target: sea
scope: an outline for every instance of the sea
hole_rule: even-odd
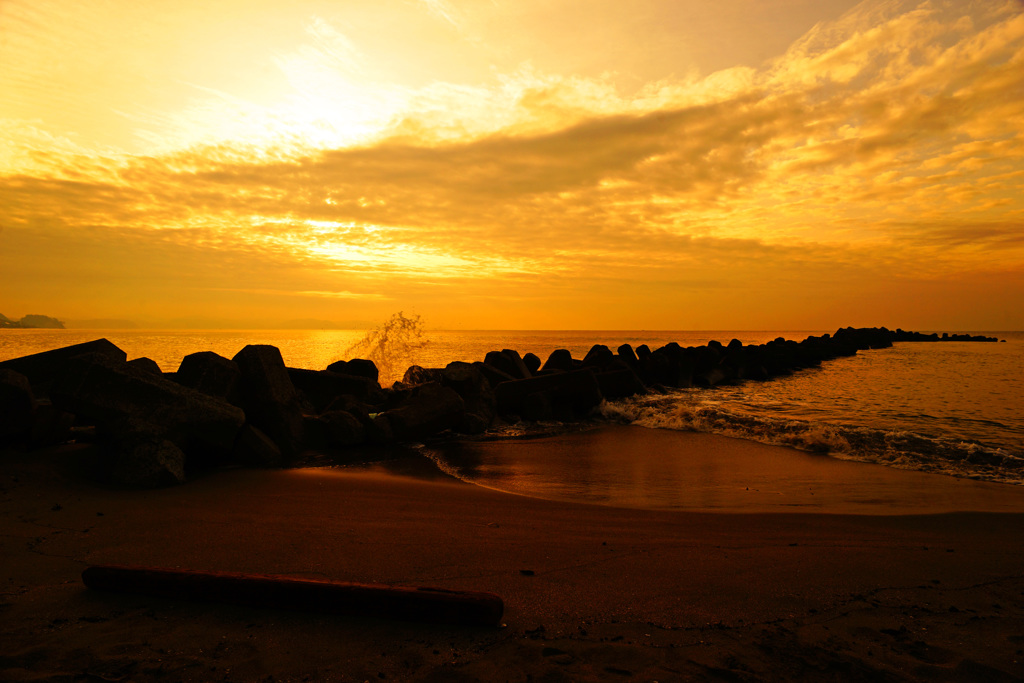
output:
[[[886,349],[868,350],[764,382],[747,382],[708,389],[685,389],[605,403],[596,410],[591,424],[629,424],[651,429],[705,432],[769,444],[789,446],[826,457],[1015,485],[1024,485],[1024,332],[940,330],[997,337],[1006,342],[903,342]],[[535,353],[543,360],[555,349],[565,348],[581,359],[594,344],[659,347],[673,341],[685,347],[737,339],[745,344],[760,344],[780,337],[797,340],[835,330],[707,331],[437,331],[414,329],[414,334],[381,336],[381,330],[83,330],[1,329],[0,361],[104,337],[126,351],[129,358],[150,357],[165,371],[175,371],[185,354],[209,350],[230,358],[247,344],[270,344],[279,347],[288,366],[321,370],[335,360],[370,356],[368,350],[375,347],[384,385],[400,378],[407,366],[444,367],[449,361],[482,361],[488,351],[506,349]],[[558,424],[511,425],[490,436],[496,438],[524,438],[558,431]]]

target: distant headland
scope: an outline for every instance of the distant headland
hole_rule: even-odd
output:
[[[26,315],[19,320],[13,320],[0,313],[0,328],[15,328],[19,329],[30,328],[65,329],[65,326],[63,322],[55,318],[43,315],[33,314]]]

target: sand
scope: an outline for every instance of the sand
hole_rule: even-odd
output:
[[[621,681],[745,680],[1020,680],[1024,666],[1024,489],[850,463],[878,486],[903,487],[916,477],[934,477],[927,489],[950,487],[923,510],[887,510],[881,497],[869,515],[799,506],[796,512],[647,510],[542,500],[485,489],[443,477],[407,477],[374,470],[223,470],[175,488],[141,492],[107,489],[86,479],[74,464],[82,459],[81,447],[65,447],[46,454],[3,453],[0,462],[0,680],[232,680]],[[495,592],[505,600],[504,626],[495,628],[441,626],[104,593],[86,590],[78,577],[86,565],[114,563],[244,572]],[[740,460],[758,445],[719,437],[631,430],[630,448],[689,448],[696,459],[724,449]]]

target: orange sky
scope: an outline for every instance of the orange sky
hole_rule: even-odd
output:
[[[0,312],[14,318],[37,312],[66,319],[120,318],[154,326],[270,326],[295,318],[376,324],[398,309],[419,314],[433,328],[640,329],[825,329],[845,324],[955,330],[1024,330],[1024,12],[1020,1],[680,0],[352,0],[195,0],[157,1],[0,0]]]

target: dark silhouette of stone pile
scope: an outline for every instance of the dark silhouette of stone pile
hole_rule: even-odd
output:
[[[230,359],[206,351],[185,356],[176,372],[163,373],[150,358],[128,360],[125,352],[103,339],[0,362],[0,444],[38,448],[74,440],[91,440],[97,443],[101,475],[118,485],[153,487],[183,482],[193,472],[224,465],[268,467],[295,465],[306,451],[326,452],[338,460],[373,457],[362,447],[429,438],[445,433],[479,434],[498,423],[555,420],[567,422],[585,420],[602,401],[676,388],[703,387],[748,380],[764,381],[862,350],[892,347],[893,342],[998,341],[989,337],[846,328],[832,335],[812,336],[800,342],[779,338],[762,345],[745,345],[737,340],[684,348],[674,342],[659,348],[594,345],[583,359],[574,359],[568,349],[555,350],[543,364],[538,356],[509,349],[489,352],[481,363],[452,362],[444,368],[410,367],[401,381],[386,389],[379,384],[378,368],[363,358],[336,362],[323,371],[287,368],[277,347],[251,344]]]

